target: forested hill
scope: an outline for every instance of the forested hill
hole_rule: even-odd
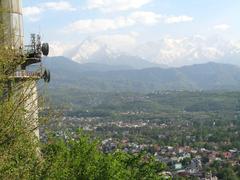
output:
[[[226,64],[211,63],[188,66],[186,66],[179,68],[161,68],[157,67],[142,69],[135,69],[129,66],[123,65],[114,66],[110,65],[89,63],[90,64],[80,64],[63,57],[46,58],[45,62],[46,66],[51,70],[52,76],[52,81],[50,84],[50,88],[60,88],[62,87],[67,88],[69,87],[78,89],[82,91],[103,92],[124,92],[128,91],[137,92],[151,92],[161,90],[234,90],[240,90],[240,68],[237,66]]]

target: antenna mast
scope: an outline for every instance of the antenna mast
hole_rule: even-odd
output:
[[[23,40],[24,40],[22,8],[22,0],[0,0],[0,23],[4,26],[3,35],[0,40],[1,45],[13,48],[16,53],[16,61],[20,58],[24,59],[24,63],[19,65],[15,72],[9,79],[16,80],[17,82],[25,84],[27,81],[30,85],[23,87],[23,92],[26,93],[27,98],[24,107],[26,112],[25,116],[32,121],[27,124],[31,124],[32,128],[35,129],[35,134],[39,139],[38,121],[38,117],[37,84],[37,80],[44,79],[46,83],[50,81],[50,74],[48,70],[44,69],[40,65],[40,70],[30,71],[27,70],[27,67],[36,64],[42,64],[42,56],[48,56],[49,52],[49,47],[48,43],[42,43],[40,35],[32,34],[31,37],[31,45],[24,46]]]

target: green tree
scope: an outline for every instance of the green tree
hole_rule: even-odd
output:
[[[0,23],[0,40],[1,38],[0,47],[0,179],[30,179],[30,177],[34,177],[38,167],[40,163],[39,159],[39,155],[37,152],[37,142],[33,134],[34,128],[28,125],[31,123],[31,117],[26,114],[26,109],[24,108],[26,100],[29,98],[29,94],[25,93],[23,89],[27,89],[30,84],[31,84],[31,80],[23,82],[18,80],[14,78],[14,74],[19,67],[24,61],[23,56],[19,52],[3,42],[2,41],[6,36],[4,33],[4,27]]]
[[[228,167],[221,169],[218,174],[218,176],[220,179],[233,180],[238,180],[239,179],[235,173],[232,168]]]
[[[153,158],[141,153],[136,155],[133,155],[118,151],[112,154],[105,154],[100,151],[98,142],[93,140],[87,135],[81,132],[76,136],[69,138],[65,141],[60,138],[54,138],[50,139],[48,144],[45,145],[43,149],[44,167],[40,174],[40,179],[97,179],[101,180],[114,179],[161,179],[162,177],[158,175],[167,167],[163,164],[155,161]]]

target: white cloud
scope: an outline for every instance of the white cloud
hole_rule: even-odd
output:
[[[106,19],[108,18],[98,19],[85,19],[74,22],[68,26],[65,30],[65,32],[74,32],[87,33],[102,32],[100,31],[114,30],[127,27],[133,26],[138,24],[149,25],[158,23],[161,16],[161,15],[151,12],[139,11],[137,12],[132,13],[128,16],[120,16],[116,18]]]
[[[107,12],[122,11],[126,11],[128,10],[141,8],[144,5],[148,4],[153,0],[88,0],[87,5],[87,9],[98,9],[103,12]]]
[[[193,21],[193,17],[188,16],[184,15],[182,16],[174,16],[166,17],[165,22],[169,24],[178,23],[185,22],[189,22]]]
[[[63,43],[59,41],[52,41],[54,42],[49,42],[50,46],[50,52],[49,56],[62,56],[66,54],[64,53],[68,50],[73,48],[75,46],[72,44]]]
[[[42,11],[42,9],[38,7],[34,6],[32,7],[27,7],[23,9],[25,17],[26,16],[34,16],[39,15]]]
[[[226,31],[226,30],[230,29],[230,25],[226,24],[218,24],[220,25],[215,25],[214,28],[216,30],[222,31]]]
[[[42,13],[49,10],[62,11],[74,11],[76,10],[69,2],[65,1],[61,1],[57,2],[48,2],[40,4],[36,6],[24,7],[23,10],[23,15],[29,19],[31,21],[38,21],[40,18]]]
[[[81,20],[74,22],[67,27],[64,31],[65,32],[73,32],[88,33],[92,33],[101,31],[114,30],[125,27],[128,27],[134,25],[135,23],[136,22],[131,19],[129,19],[125,17],[117,17],[119,18],[111,19],[91,19]]]
[[[231,53],[232,54],[240,54],[240,41],[232,41],[231,44],[232,48],[233,46]]]
[[[162,16],[162,15],[154,13],[155,12],[141,11],[136,11],[138,12],[133,12],[130,16],[129,18],[133,20],[135,22],[141,24],[151,25],[152,24],[156,24],[161,20]]]
[[[30,21],[37,21],[39,20],[39,16],[42,12],[43,11],[40,7],[34,6],[33,7],[29,7],[23,8],[23,12],[24,16],[28,17]]]
[[[54,10],[65,11],[74,11],[77,9],[73,7],[69,2],[65,1],[61,1],[59,2],[47,2],[42,5],[42,7],[50,10]]]
[[[193,18],[188,16],[170,17],[159,14],[149,11],[136,11],[127,16],[120,16],[115,18],[89,19],[82,19],[72,23],[64,29],[64,32],[69,33],[75,32],[84,33],[94,33],[104,31],[113,30],[117,30],[117,29],[129,27],[137,25],[153,25],[157,24],[161,22],[166,23],[177,23],[189,21],[193,20]]]

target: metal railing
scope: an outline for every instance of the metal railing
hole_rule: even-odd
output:
[[[20,70],[20,71],[15,72],[13,76],[11,77],[16,78],[23,79],[27,78],[31,78],[38,79],[42,77],[42,72],[40,71],[41,72],[36,72],[24,70]]]

